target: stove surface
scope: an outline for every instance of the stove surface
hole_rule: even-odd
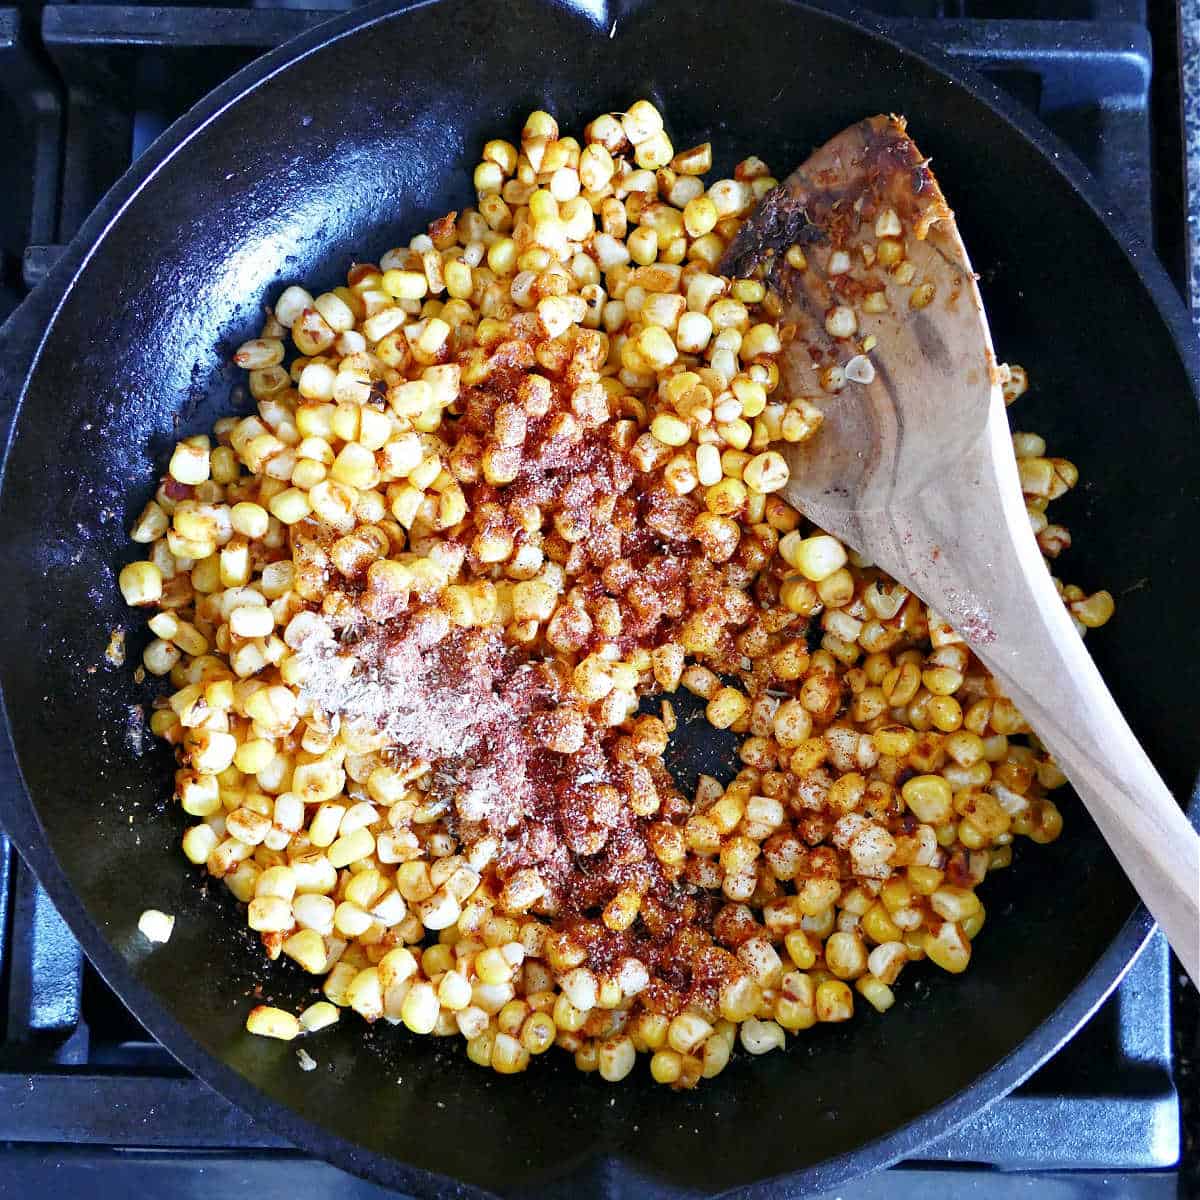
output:
[[[382,1197],[391,1194],[299,1155],[190,1076],[138,1025],[86,961],[42,889],[0,835],[0,1197],[253,1195],[258,1200]],[[37,4],[0,9],[0,123],[19,132],[0,164],[0,320],[37,284],[108,186],[169,122],[244,63],[347,5],[318,2],[295,6],[268,1],[252,7]],[[1194,306],[1200,299],[1200,0],[1183,0],[1177,19],[1171,4],[1130,0],[875,0],[874,9],[994,79],[1059,134],[1107,185],[1114,200],[1161,257],[1185,296],[1190,272]],[[847,1200],[883,1197],[1164,1197],[1200,1194],[1195,1156],[1180,1173],[1180,1094],[1171,1050],[1178,1031],[1178,1069],[1194,1106],[1197,1015],[1196,993],[1179,982],[1163,939],[1155,934],[1117,991],[1065,1048],[1014,1093],[926,1149],[921,1159],[829,1192]],[[571,1194],[623,1194],[602,1168],[594,1179],[572,1181]],[[10,751],[0,747],[0,792],[17,785]],[[1181,1026],[1172,1025],[1172,985],[1179,992]]]

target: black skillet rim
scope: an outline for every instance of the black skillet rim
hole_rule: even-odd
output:
[[[351,1172],[390,1187],[425,1196],[489,1196],[487,1192],[363,1148],[315,1124],[271,1098],[221,1060],[205,1051],[157,998],[137,980],[86,911],[50,847],[17,765],[5,710],[6,743],[0,753],[12,756],[13,774],[22,784],[14,803],[5,807],[6,829],[102,975],[181,1064],[254,1118],[302,1147]],[[817,1190],[892,1164],[973,1117],[1023,1081],[1077,1031],[1119,982],[1145,944],[1154,925],[1140,904],[1087,975],[1037,1030],[958,1095],[885,1136],[825,1162],[735,1190],[731,1195],[765,1198],[782,1184],[790,1190]],[[28,365],[4,364],[20,372],[15,416],[5,439],[3,470],[26,388],[49,330],[77,277],[135,194],[203,128],[239,99],[291,64],[337,39],[434,0],[379,0],[371,5],[319,25],[243,68],[172,125],[118,181],[89,217],[44,285],[8,323],[19,353],[30,322],[43,327],[31,339]],[[1117,241],[1156,306],[1196,395],[1200,395],[1200,356],[1183,303],[1165,271],[1074,153],[995,85],[884,19],[829,0],[816,4],[791,1],[884,42],[969,91],[1007,125],[1038,148]],[[1194,823],[1200,813],[1200,798],[1188,806]]]

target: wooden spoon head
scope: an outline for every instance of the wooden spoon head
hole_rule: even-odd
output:
[[[846,129],[822,147],[763,200],[727,250],[721,273],[745,277],[759,267],[784,303],[783,326],[794,333],[779,359],[782,381],[789,399],[804,398],[822,410],[825,419],[817,436],[806,442],[776,446],[789,460],[792,476],[784,497],[832,534],[851,534],[854,512],[881,512],[935,480],[946,460],[979,440],[1000,380],[978,288],[952,214],[930,169],[897,116],[875,116]],[[805,261],[800,267],[789,264],[787,250],[799,244]]]

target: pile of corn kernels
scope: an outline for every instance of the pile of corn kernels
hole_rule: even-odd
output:
[[[149,724],[177,749],[176,800],[192,820],[182,851],[241,900],[268,954],[311,974],[325,996],[299,1014],[259,1005],[246,1021],[250,1032],[288,1040],[335,1023],[344,1008],[424,1034],[463,1038],[471,1061],[511,1074],[554,1045],[610,1082],[628,1076],[642,1052],[656,1081],[687,1089],[723,1070],[737,1045],[761,1055],[818,1023],[850,1020],[857,998],[883,1013],[905,965],[923,960],[960,973],[985,920],[977,885],[1010,862],[1016,837],[1052,841],[1063,823],[1047,793],[1066,782],[1012,704],[945,621],[781,500],[788,465],[772,444],[819,437],[820,409],[781,390],[775,359],[789,334],[763,282],[718,275],[723,250],[774,179],[758,158],[709,185],[710,145],[676,152],[655,107],[643,100],[567,138],[547,112],[530,114],[517,145],[491,140],[473,174],[478,204],[347,274],[345,285],[317,296],[291,285],[235,359],[247,372],[254,413],[218,420],[212,435],[183,439],[130,536],[147,551],[119,573],[124,599],[152,611],[143,670],[171,682]],[[530,661],[547,662],[573,696],[564,723],[594,732],[621,762],[659,761],[676,723],[671,697],[680,687],[704,699],[708,721],[739,736],[742,768],[730,782],[702,776],[693,797],[652,782],[596,799],[626,807],[653,861],[596,912],[564,919],[537,878],[506,872],[504,839],[468,826],[432,790],[430,769],[370,727],[313,704],[299,647],[315,614],[334,623],[351,611],[359,622],[421,621],[432,637],[490,629]],[[1033,433],[1013,435],[1031,523],[1049,560],[1071,544],[1045,510],[1078,476]],[[595,446],[628,468],[625,482],[539,503],[528,488]],[[1081,633],[1111,617],[1112,597],[1059,586]],[[598,951],[643,937],[667,946],[667,967]],[[651,876],[685,907],[673,909],[643,881]],[[1012,368],[1009,399],[1024,391],[1024,372]]]

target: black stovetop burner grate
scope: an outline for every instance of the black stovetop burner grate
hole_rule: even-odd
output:
[[[115,4],[60,4],[0,9],[0,121],[22,131],[15,154],[0,156],[0,186],[8,201],[0,217],[3,277],[0,283],[0,318],[39,280],[109,186],[159,131],[224,79],[266,50],[351,5],[337,0],[263,0],[262,4],[162,7]],[[991,77],[1059,134],[1104,181],[1119,206],[1152,245],[1154,241],[1182,289],[1185,230],[1181,215],[1179,91],[1168,64],[1160,63],[1159,76],[1170,76],[1171,93],[1158,100],[1151,90],[1151,37],[1173,52],[1175,28],[1157,29],[1164,5],[1139,0],[875,0],[872,8]]]
[[[89,965],[38,884],[0,836],[0,1195],[98,1195],[119,1190],[149,1196],[250,1192],[259,1200],[311,1196],[368,1197],[385,1193],[300,1156],[188,1075],[136,1022]],[[0,157],[0,319],[41,279],[109,185],[173,118],[254,57],[349,5],[338,0],[266,1],[217,7],[61,4],[0,9],[0,123],[19,132],[15,148]],[[1020,1089],[926,1151],[923,1161],[836,1190],[846,1200],[906,1192],[929,1197],[1059,1195],[1175,1196],[1180,1100],[1172,1080],[1169,961],[1164,941],[1155,936],[1120,988],[1073,1041]],[[992,78],[1059,134],[1102,180],[1183,289],[1189,228],[1183,217],[1182,142],[1172,23],[1142,0],[875,0],[873,8]],[[1189,129],[1200,140],[1200,83]],[[17,784],[0,761],[0,792]],[[596,1190],[612,1195],[611,1181],[597,1177]],[[1200,4],[1184,2],[1200,27]]]
[[[136,1022],[89,965],[40,885],[4,840],[0,839],[0,977],[4,982],[3,1034],[0,1043],[0,1196],[5,1195],[5,1179],[30,1178],[22,1193],[34,1196],[63,1170],[87,1173],[106,1166],[134,1176],[146,1195],[166,1194],[150,1181],[180,1174],[171,1187],[189,1196],[188,1171],[202,1166],[207,1189],[215,1177],[241,1180],[261,1200],[294,1195],[296,1186],[311,1194],[328,1172],[352,1185],[333,1169],[287,1153],[286,1143],[261,1128],[185,1072]],[[1019,1173],[1025,1188],[1036,1180],[1049,1186],[1063,1172],[1104,1170],[1103,1191],[1125,1180],[1117,1195],[1175,1196],[1173,1171],[1179,1152],[1179,1102],[1171,1074],[1169,969],[1166,945],[1156,934],[1119,988],[1075,1038],[1025,1084],[968,1124],[926,1149],[921,1162],[902,1168],[923,1197],[958,1197],[968,1178],[999,1180],[993,1169]],[[837,1190],[847,1200],[876,1194],[848,1185]],[[384,1195],[369,1188],[361,1196]]]

